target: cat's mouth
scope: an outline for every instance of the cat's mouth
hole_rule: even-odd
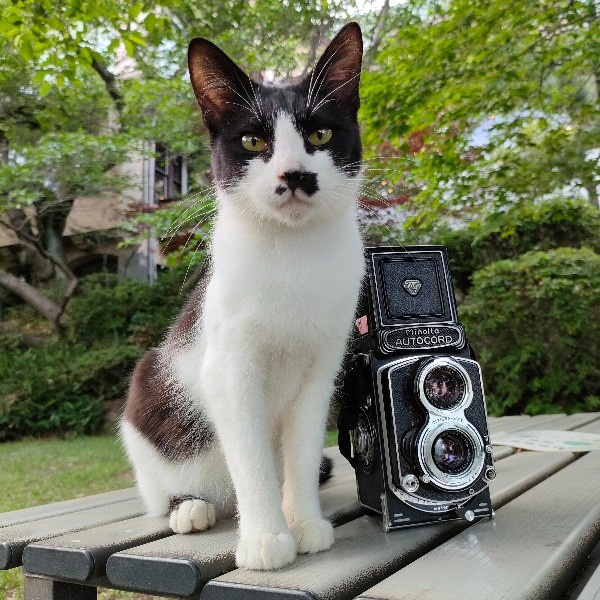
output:
[[[279,209],[300,216],[306,212],[313,204],[311,200],[305,197],[300,196],[294,191],[282,202],[279,205]]]

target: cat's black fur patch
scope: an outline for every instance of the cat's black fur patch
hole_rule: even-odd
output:
[[[172,461],[176,461],[188,459],[211,447],[215,437],[215,433],[198,409],[186,408],[182,400],[183,390],[168,379],[157,349],[150,349],[137,363],[130,386],[128,399],[124,413],[124,419],[135,427],[166,458]]]
[[[328,152],[336,166],[350,177],[359,173],[362,152],[357,117],[359,102],[358,89],[362,51],[362,39],[358,24],[350,23],[341,30],[323,54],[313,72],[299,84],[283,86],[269,86],[252,81],[224,52],[207,40],[198,37],[190,43],[188,58],[192,84],[211,137],[214,176],[217,182],[224,187],[233,186],[244,174],[250,161],[258,156],[266,162],[273,154],[275,123],[278,115],[287,114],[304,141],[306,153]],[[265,149],[258,153],[244,148],[241,143],[242,136],[249,134],[257,135],[266,141]],[[319,129],[332,129],[332,138],[325,145],[315,146],[308,141],[309,135]]]
[[[213,164],[214,174],[220,184],[226,186],[237,183],[244,174],[249,162],[258,156],[266,162],[272,157],[274,146],[274,130],[276,117],[280,114],[288,114],[304,141],[307,154],[318,152],[328,152],[336,166],[350,176],[356,176],[359,172],[362,153],[359,130],[356,115],[336,101],[326,102],[311,115],[306,105],[309,81],[300,84],[281,88],[255,84],[258,97],[262,106],[263,117],[259,120],[250,110],[239,110],[237,114],[229,117],[226,121],[216,125],[211,132]],[[247,150],[240,143],[242,136],[251,133],[266,139],[266,149],[259,153]],[[331,140],[322,146],[314,146],[308,140],[308,135],[319,129],[331,129],[333,134]]]
[[[332,477],[332,471],[333,463],[332,459],[324,455],[321,458],[319,474],[319,484],[322,484]]]

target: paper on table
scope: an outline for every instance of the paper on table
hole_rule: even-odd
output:
[[[514,433],[507,433],[499,432],[494,435],[492,441],[495,446],[508,446],[530,450],[539,451],[562,451],[577,452],[600,451],[600,434],[578,432],[574,431],[533,430],[531,431],[522,431]]]

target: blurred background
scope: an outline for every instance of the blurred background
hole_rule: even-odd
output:
[[[313,0],[196,0],[0,1],[0,442],[26,437],[100,432],[118,413],[134,363],[146,348],[158,342],[192,287],[202,275],[213,207],[208,141],[187,75],[186,52],[190,38],[203,35],[218,44],[258,81],[301,80],[337,30],[349,20],[358,20],[366,37],[360,115],[365,154],[365,178],[360,205],[361,226],[368,244],[445,243],[449,249],[461,317],[484,370],[489,412],[495,415],[596,410],[600,409],[600,104],[600,4],[597,0],[381,1]]]

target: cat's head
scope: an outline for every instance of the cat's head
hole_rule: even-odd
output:
[[[362,55],[362,38],[359,26],[351,22],[341,30],[326,49],[312,72],[300,84],[281,86],[265,85],[252,81],[224,52],[207,40],[198,37],[189,44],[188,62],[192,84],[211,138],[213,176],[221,197],[251,219],[295,226],[317,219],[335,218],[342,211],[354,210],[360,177],[361,146],[357,118],[359,103],[359,83]]]

